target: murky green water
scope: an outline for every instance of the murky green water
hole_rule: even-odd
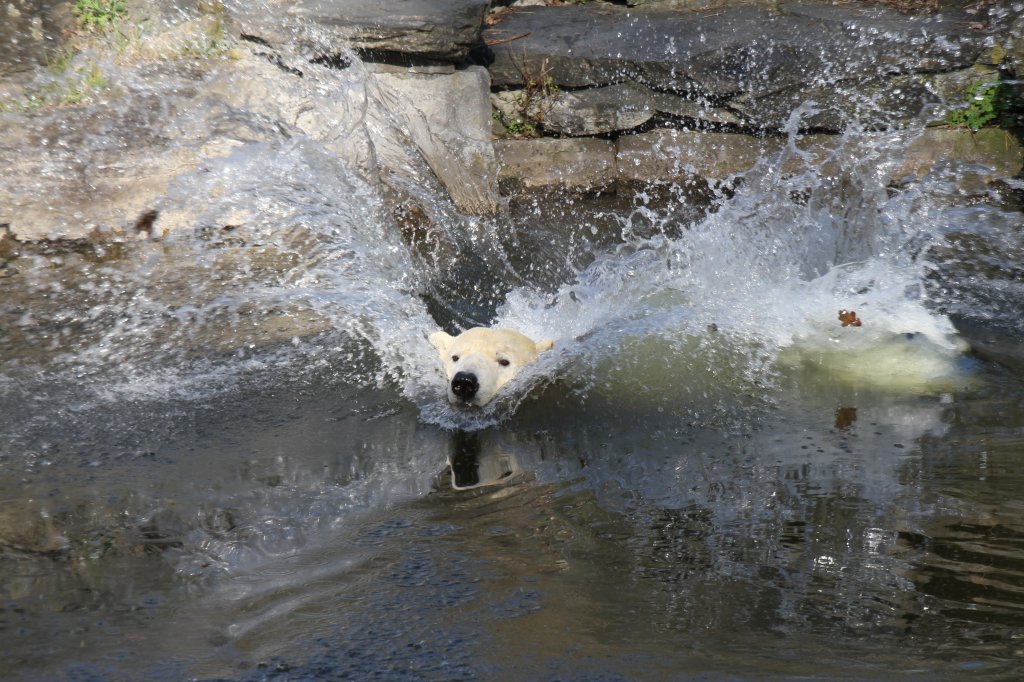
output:
[[[53,548],[5,546],[3,553],[2,667],[22,679],[365,679],[376,675],[389,679],[1012,679],[1024,653],[1024,529],[1022,523],[1024,392],[1018,379],[995,367],[985,367],[980,390],[908,397],[826,386],[785,388],[777,404],[750,422],[720,428],[695,425],[668,410],[638,411],[549,390],[524,405],[509,424],[472,435],[454,435],[420,423],[416,412],[390,390],[370,391],[329,383],[245,391],[203,406],[151,405],[145,410],[117,409],[109,418],[142,425],[135,436],[97,426],[80,452],[83,434],[53,431],[48,453],[5,453],[5,534],[51,532]],[[448,458],[453,457],[459,486],[512,472],[501,485],[454,491]]]

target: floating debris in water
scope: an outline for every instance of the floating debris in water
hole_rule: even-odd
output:
[[[862,320],[857,315],[856,311],[841,309],[838,314],[838,318],[844,328],[850,326],[858,327],[862,326]]]

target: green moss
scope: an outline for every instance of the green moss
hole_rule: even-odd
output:
[[[48,56],[46,63],[46,67],[49,72],[55,76],[60,76],[66,72],[75,53],[71,47],[64,45]]]
[[[533,124],[528,120],[521,117],[514,117],[513,119],[505,122],[506,128],[512,136],[531,136],[537,133]]]
[[[230,52],[234,45],[228,35],[223,19],[214,16],[206,25],[205,32],[197,40],[184,44],[181,49],[180,58],[208,58],[222,56]]]
[[[73,11],[80,28],[87,31],[98,32],[103,32],[111,28],[118,22],[127,16],[127,9],[125,0],[75,0]]]
[[[946,115],[946,124],[955,127],[967,127],[974,131],[979,129],[996,118],[995,97],[999,84],[982,82],[978,81],[968,88],[967,106],[950,112]]]
[[[8,112],[31,113],[45,108],[65,106],[76,106],[90,102],[96,94],[108,89],[111,84],[102,70],[96,63],[92,65],[78,68],[63,78],[53,80],[26,93],[23,97],[6,102],[0,103],[0,112]]]
[[[536,137],[538,133],[536,126],[528,117],[518,114],[508,116],[497,110],[492,112],[492,118],[502,125],[507,133],[511,137]]]
[[[977,81],[968,88],[965,106],[950,112],[946,116],[945,123],[952,127],[966,127],[973,131],[977,131],[987,125],[1001,125],[1011,127],[1021,125],[1020,116],[1023,108],[1021,99],[1013,89],[1004,82]]]

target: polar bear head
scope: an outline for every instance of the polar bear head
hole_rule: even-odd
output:
[[[455,337],[441,331],[430,335],[429,340],[441,355],[448,381],[447,392],[449,403],[459,406],[483,406],[526,365],[534,361],[540,352],[551,348],[554,341],[535,342],[521,333],[510,329],[472,328]]]

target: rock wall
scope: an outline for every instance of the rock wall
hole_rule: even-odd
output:
[[[997,3],[946,2],[941,13],[904,14],[877,2],[718,0],[670,0],[566,2],[543,0],[486,3],[475,0],[396,0],[365,8],[365,3],[312,0],[296,3],[285,13],[307,20],[299,32],[321,60],[352,46],[363,59],[396,65],[386,80],[397,82],[401,68],[422,73],[400,79],[411,88],[390,98],[396,112],[404,100],[415,113],[434,88],[440,97],[449,90],[442,75],[424,73],[447,66],[457,74],[484,65],[483,84],[491,90],[489,107],[473,100],[482,89],[427,118],[413,114],[415,143],[460,208],[476,212],[494,210],[496,174],[505,192],[551,186],[609,191],[620,183],[701,178],[714,182],[748,170],[761,156],[783,147],[782,133],[797,131],[807,136],[801,144],[827,155],[832,135],[852,125],[867,130],[943,121],[947,113],[968,104],[979,84],[1010,83],[1020,67],[1024,9]],[[1004,145],[971,145],[975,132],[964,128],[927,135],[928,143],[911,148],[921,157],[907,163],[918,175],[938,159],[963,157],[971,163],[988,163],[1013,176],[1024,166],[1024,153],[1016,136],[1001,135]],[[444,151],[433,148],[432,140],[466,128],[458,108],[466,107],[478,126],[481,108],[493,109],[494,148],[477,133],[451,139]],[[243,11],[236,16],[244,32],[259,33],[266,24],[264,13]]]
[[[611,179],[672,179],[692,173],[714,180],[748,169],[763,153],[779,148],[782,132],[839,133],[851,126],[870,131],[927,122],[942,123],[949,112],[967,106],[980,88],[1000,84],[1007,91],[1024,92],[1013,80],[1019,67],[1023,7],[948,2],[942,13],[907,15],[876,3],[722,1],[714,3],[650,0],[632,8],[610,3],[560,4],[518,2],[494,12],[483,34],[482,58],[490,64],[500,136],[542,139],[498,145],[503,178],[516,177],[523,186],[543,185],[548,177],[568,186],[607,186]],[[1016,136],[1002,136],[1004,147],[969,145],[975,132],[965,128],[927,135],[930,144],[913,147],[930,159],[968,157],[1014,175],[1022,169],[1021,147]],[[552,143],[548,137],[598,136],[609,144]],[[573,167],[543,170],[542,164],[563,164],[567,148],[577,149]],[[910,162],[919,171],[928,161]]]
[[[622,183],[700,178],[713,183],[744,172],[766,153],[782,147],[785,132],[805,135],[801,144],[827,153],[831,136],[852,125],[867,131],[942,120],[997,84],[1004,95],[1024,92],[1015,80],[1024,70],[1024,5],[947,1],[938,14],[903,14],[874,2],[695,0],[566,3],[538,0],[499,3],[482,0],[309,0],[250,3],[189,0],[169,5],[143,0],[128,1],[127,47],[100,36],[84,40],[59,29],[75,24],[69,3],[11,2],[0,48],[0,162],[6,169],[0,188],[0,226],[19,240],[130,234],[146,211],[159,209],[159,217],[145,226],[148,235],[197,224],[197,207],[174,202],[167,189],[176,181],[248,145],[273,143],[301,134],[319,141],[361,172],[379,178],[404,202],[409,188],[430,176],[462,212],[485,215],[502,209],[501,193],[552,186],[609,191]],[[917,177],[942,158],[992,165],[1005,176],[1020,174],[1024,153],[1012,127],[990,145],[966,126],[931,131],[901,172]],[[63,74],[53,75],[53,54],[67,55]]]

